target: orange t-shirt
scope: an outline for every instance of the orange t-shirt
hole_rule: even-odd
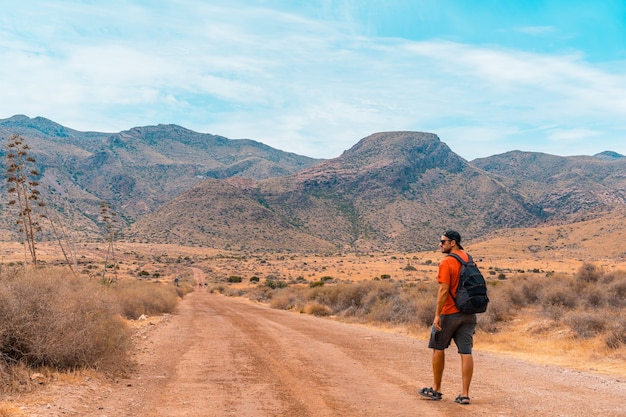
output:
[[[460,277],[461,263],[456,259],[450,256],[446,256],[442,260],[439,265],[437,282],[442,283],[447,283],[450,287],[450,292],[455,299],[456,297],[457,289]],[[448,296],[448,297],[440,314],[453,314],[459,312],[452,297]],[[458,251],[457,254],[466,261],[470,260],[468,254],[462,251]]]

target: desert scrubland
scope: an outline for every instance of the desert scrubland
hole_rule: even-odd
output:
[[[178,305],[187,305],[187,294],[193,291],[195,314],[217,314],[205,310],[210,300],[239,300],[236,305],[258,305],[298,316],[316,317],[315,327],[336,323],[414,340],[410,348],[420,353],[425,364],[408,392],[417,391],[420,379],[428,385],[428,355],[425,344],[432,315],[437,265],[442,255],[436,250],[417,253],[341,253],[307,254],[259,252],[243,253],[205,248],[118,242],[105,270],[106,243],[81,244],[76,247],[79,280],[99,282],[103,272],[114,279],[114,287],[130,282],[140,282],[175,291],[174,279],[179,278]],[[481,318],[475,344],[481,355],[497,355],[537,366],[550,366],[565,372],[581,372],[587,375],[606,375],[618,390],[624,390],[623,379],[626,375],[626,323],[622,314],[626,284],[626,267],[616,247],[605,253],[600,245],[589,248],[572,247],[566,240],[576,238],[556,228],[506,234],[466,244],[466,249],[474,255],[490,285],[491,307]],[[139,414],[116,414],[110,410],[114,405],[95,391],[108,388],[117,394],[126,377],[136,384],[149,361],[146,352],[162,360],[173,352],[156,353],[155,349],[177,349],[164,339],[176,336],[158,336],[154,328],[167,327],[182,313],[179,307],[172,307],[171,312],[148,314],[137,307],[125,315],[124,321],[132,339],[127,352],[131,365],[124,371],[103,372],[88,365],[56,372],[49,367],[28,370],[27,375],[40,374],[41,381],[18,384],[0,400],[0,415],[140,415],[155,404],[132,404],[125,408]],[[41,269],[69,270],[55,244],[41,243],[38,247]],[[19,268],[24,256],[20,244],[0,244],[0,255],[3,271]],[[299,409],[293,405],[285,406],[278,394],[257,415],[285,415]],[[310,400],[325,412],[314,414],[310,405],[300,409],[301,415],[332,415],[341,408],[323,403],[297,391],[298,402]],[[186,402],[187,415],[237,415],[225,408],[212,414],[194,413],[193,406],[211,406],[208,401]],[[85,414],[84,405],[98,400],[108,412]],[[171,409],[171,397],[169,405],[162,398],[155,415],[179,415]],[[341,409],[346,415],[395,415],[384,412],[372,413],[366,410]],[[488,414],[502,412],[501,407],[485,405]],[[168,384],[181,383],[180,376],[169,375]],[[124,402],[141,393],[129,391],[128,396],[120,392]],[[28,414],[43,410],[48,399],[49,414]],[[187,388],[201,395],[203,387]],[[214,393],[217,404],[227,400]],[[210,361],[195,358],[211,369]],[[212,306],[217,311],[227,307],[220,304]],[[280,367],[273,372],[288,372]],[[25,378],[19,373],[10,378]],[[227,353],[215,352],[213,358]],[[186,364],[187,372],[195,366]],[[62,394],[68,398],[63,406]],[[209,375],[203,372],[200,381]],[[253,401],[247,407],[257,407]]]

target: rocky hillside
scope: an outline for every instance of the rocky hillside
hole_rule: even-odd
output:
[[[382,132],[366,137],[336,159],[322,161],[279,151],[250,140],[230,140],[223,137],[198,133],[173,125],[140,127],[117,133],[78,132],[45,119],[17,116],[0,121],[0,137],[21,134],[28,142],[42,175],[41,184],[46,188],[52,213],[71,228],[78,240],[102,239],[99,202],[107,201],[120,218],[121,238],[129,241],[174,243],[251,251],[282,251],[326,253],[337,251],[421,250],[434,248],[442,230],[457,227],[468,240],[484,237],[501,230],[586,220],[626,207],[626,157],[609,151],[593,156],[565,157],[516,151],[468,162],[456,154],[434,134],[415,132]],[[0,214],[0,240],[17,240],[15,216],[5,209]]]
[[[0,138],[7,138],[16,133],[26,139],[41,175],[41,185],[54,197],[48,200],[50,207],[56,206],[66,222],[75,225],[80,236],[89,237],[99,233],[99,207],[101,200],[110,203],[118,215],[122,225],[128,225],[206,178],[225,178],[233,176],[260,179],[293,173],[319,162],[315,159],[277,150],[253,140],[232,140],[219,136],[194,132],[176,125],[166,125],[139,127],[117,133],[82,132],[67,128],[41,117],[14,116],[0,121]],[[12,222],[4,215],[0,221],[3,238],[14,238]],[[3,202],[5,190],[4,186],[0,193]]]
[[[130,239],[210,245],[225,241],[237,249],[267,248],[296,251],[319,246],[320,240],[338,250],[410,250],[431,248],[443,230],[450,227],[457,228],[472,236],[479,236],[499,228],[518,227],[537,223],[543,220],[541,209],[528,203],[516,192],[509,189],[486,173],[468,163],[453,152],[433,134],[413,132],[376,133],[362,140],[338,158],[320,163],[293,175],[253,182],[229,181],[225,184],[205,181],[136,223],[128,234]],[[187,224],[193,224],[195,228],[187,227],[183,233],[171,233]],[[216,195],[220,198],[195,198],[199,195]],[[280,230],[281,238],[272,238]],[[243,224],[249,227],[244,233]]]
[[[584,219],[594,215],[603,213],[626,204],[626,158],[614,152],[604,152],[595,156],[562,157],[538,153],[514,151],[503,154],[471,161],[473,165],[494,176],[509,189],[519,193],[526,202],[541,209],[548,218],[559,221],[576,218]]]

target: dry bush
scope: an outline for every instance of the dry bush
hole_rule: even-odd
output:
[[[288,310],[295,308],[299,310],[299,307],[305,304],[304,298],[302,294],[302,289],[295,287],[290,287],[277,290],[271,299],[270,303],[270,307],[277,309]]]
[[[609,284],[607,286],[606,296],[608,297],[607,302],[611,308],[618,309],[622,309],[626,308],[626,273],[624,273],[615,276],[613,281]]]
[[[377,293],[381,286],[388,286],[391,284],[374,281],[363,281],[358,283],[350,284],[343,283],[341,284],[310,288],[308,299],[327,306],[331,309],[334,314],[340,314],[346,316],[358,316],[366,314],[368,309],[367,303],[372,304],[373,293]]]
[[[247,297],[251,300],[264,303],[270,302],[274,295],[275,292],[276,291],[266,286],[255,286],[255,287],[247,291]],[[211,289],[211,292],[219,292],[218,288],[214,291],[214,289]]]
[[[426,286],[404,288],[397,285],[389,287],[379,287],[374,291],[365,299],[366,315],[369,319],[380,322],[387,322],[395,324],[405,324],[430,326],[434,317],[436,304],[436,295],[438,286],[434,283],[430,285]]]
[[[607,336],[605,340],[607,346],[612,349],[617,349],[622,346],[626,346],[626,318],[622,314],[614,320],[610,326],[610,329]]]
[[[213,293],[217,293],[222,294],[226,291],[227,287],[225,285],[221,284],[217,284],[210,287],[209,292],[213,294]]]
[[[346,306],[352,305],[353,302],[351,294],[357,287],[350,284],[340,284],[336,285],[312,286],[307,295],[307,300],[316,302],[328,306],[334,314],[339,313],[345,310]],[[359,303],[361,301],[353,301]]]
[[[310,314],[317,316],[327,316],[332,314],[332,310],[327,306],[313,301],[306,304],[302,310],[303,313]]]
[[[608,273],[590,264],[584,264],[573,276],[559,275],[548,277],[521,275],[502,284],[502,288],[490,289],[490,305],[487,313],[479,316],[479,326],[487,331],[497,330],[498,317],[491,317],[492,313],[498,315],[500,319],[507,320],[516,313],[516,308],[527,306],[535,306],[540,308],[544,315],[556,321],[561,321],[573,330],[578,337],[589,338],[608,333],[606,345],[613,348],[623,345],[625,325],[621,325],[621,318],[613,319],[614,312],[626,307],[626,272],[620,271]]]
[[[178,286],[174,286],[177,296],[182,299],[186,295],[194,291],[197,286],[190,277],[184,277],[179,280]]]
[[[414,324],[423,327],[430,327],[433,321],[436,308],[436,295],[432,294],[416,293],[414,298],[412,299],[413,307],[415,311]]]
[[[583,282],[598,282],[604,274],[602,270],[595,265],[590,263],[585,262],[578,270],[575,276],[576,279]]]
[[[16,371],[14,365],[22,364],[30,367],[49,366],[56,369],[72,369],[82,367],[98,368],[108,370],[120,370],[128,365],[127,352],[131,345],[130,331],[121,318],[119,305],[98,282],[75,276],[65,269],[42,269],[34,271],[5,271],[0,276],[0,343],[0,352],[6,365],[10,365],[11,372]]]
[[[357,283],[343,283],[335,285],[329,285],[309,287],[295,286],[275,290],[270,298],[264,293],[263,297],[270,299],[269,303],[272,308],[285,309],[295,309],[309,314],[324,315],[334,314],[363,321],[372,321],[399,324],[400,323],[430,325],[434,316],[437,285],[424,285],[404,287],[394,282],[382,281],[362,281]],[[249,296],[253,299],[259,300],[258,291],[254,291]]]
[[[490,286],[488,295],[490,300],[487,311],[483,314],[477,314],[478,320],[477,324],[480,329],[486,332],[493,333],[498,332],[498,324],[511,320],[514,316],[514,308],[510,299],[508,298],[510,293],[506,288],[511,283],[504,283],[506,284],[501,284]]]
[[[112,293],[119,302],[122,307],[122,312],[124,316],[130,319],[137,319],[143,314],[148,316],[174,312],[179,299],[176,287],[171,285],[158,282],[151,282],[131,280],[122,280],[111,286]]]
[[[590,286],[582,289],[582,300],[584,307],[588,309],[595,310],[600,309],[606,306],[608,301],[606,297],[606,292],[602,290],[596,286]]]
[[[592,338],[602,333],[606,329],[607,323],[607,318],[605,314],[601,313],[579,312],[569,312],[564,319],[564,323],[570,327],[579,337],[586,338]]]
[[[391,314],[388,312],[377,312],[376,310],[382,307],[384,310],[388,310],[397,304],[398,288],[394,283],[386,281],[372,281],[367,284],[368,291],[362,301],[363,312],[367,315],[371,316],[378,321],[387,321],[382,316],[384,314]],[[381,316],[381,319],[377,319],[377,315]]]
[[[501,295],[507,299],[513,306],[522,307],[535,304],[539,301],[542,290],[542,284],[535,276],[521,275],[506,282],[505,289]]]
[[[543,299],[541,303],[545,315],[550,318],[557,320],[561,318],[565,312],[574,310],[578,304],[578,294],[575,288],[554,286],[549,286],[544,290]]]

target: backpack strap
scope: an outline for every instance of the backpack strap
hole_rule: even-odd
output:
[[[466,254],[468,255],[468,260],[467,262],[462,259],[459,255],[454,253],[451,253],[446,255],[456,259],[463,265],[473,262],[473,259],[471,255],[470,254]]]
[[[446,255],[454,258],[458,260],[461,264],[463,266],[467,265],[469,263],[473,262],[472,256],[470,254],[466,254],[468,255],[468,260],[467,262],[462,259],[458,254],[452,253],[450,253]],[[452,294],[450,288],[449,289],[449,294],[452,299],[456,304],[456,299]],[[461,281],[459,276],[459,281],[457,285],[457,289],[461,282]]]

